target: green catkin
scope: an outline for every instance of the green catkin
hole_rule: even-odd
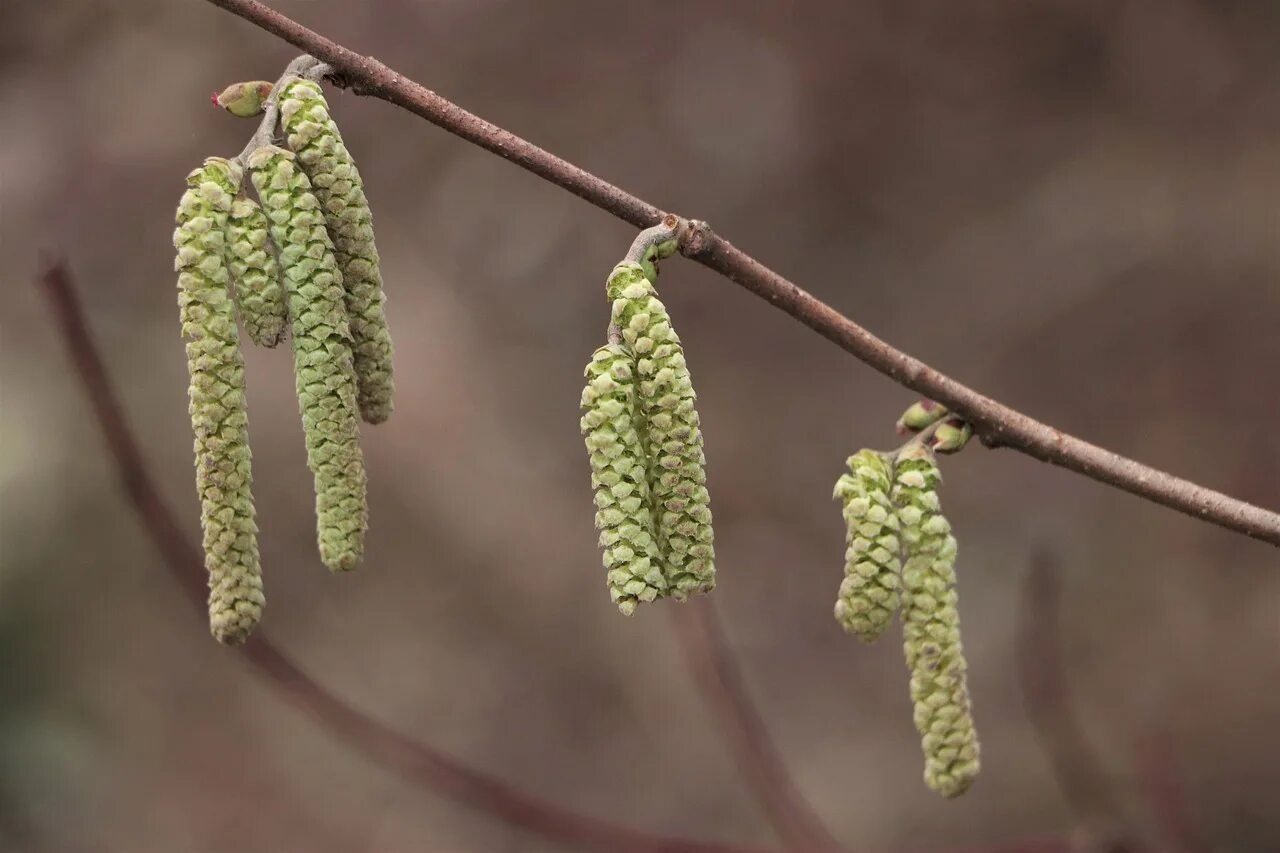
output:
[[[248,443],[243,361],[228,286],[228,273],[225,263],[225,226],[241,177],[240,168],[225,160],[212,157],[190,174],[177,211],[174,237],[180,318],[190,373],[189,410],[192,424],[206,568],[208,572],[210,631],[220,643],[243,643],[260,619],[264,602],[254,505],[251,490],[251,453]]]
[[[354,364],[358,382],[358,402],[363,419],[374,424],[387,420],[393,408],[392,344],[385,316],[385,298],[371,216],[360,175],[330,114],[319,84],[299,79],[285,84],[280,104],[281,119],[289,144],[309,178],[326,219],[345,286],[347,312],[354,341]]]
[[[275,347],[283,337],[286,315],[278,265],[269,235],[267,218],[256,201],[241,197],[232,202],[227,228],[229,266],[235,289],[240,318],[250,339],[259,346]]]
[[[680,340],[671,325],[669,316],[640,263],[624,262],[616,266],[607,281],[607,293],[612,302],[612,323],[618,328],[627,348],[636,358],[639,398],[644,421],[641,435],[648,453],[648,478],[654,509],[655,529],[669,596],[682,600],[695,593],[709,592],[715,585],[712,519],[705,473],[705,457],[694,393]]]
[[[928,786],[946,797],[955,797],[966,791],[979,771],[979,747],[972,717],[966,678],[967,667],[960,639],[955,570],[957,547],[948,522],[941,512],[937,490],[941,477],[931,450],[911,442],[900,451],[895,464],[893,497],[897,506],[906,561],[903,568],[904,594],[903,598],[904,650],[911,676],[910,691],[914,706],[914,722],[921,736],[925,763],[924,780]]]
[[[833,497],[842,501],[846,530],[845,576],[840,586],[834,616],[846,630],[867,642],[874,642],[883,634],[899,608],[901,592],[899,522],[891,497],[892,469],[884,455],[872,450],[862,450],[847,459],[850,473],[843,474],[836,483]]]
[[[296,384],[307,447],[308,465],[314,474],[319,548],[323,562],[334,572],[354,569],[361,559],[367,522],[366,475],[359,443],[355,379],[352,362],[351,339],[342,292],[342,279],[319,206],[306,175],[297,165],[293,154],[275,146],[265,146],[253,152],[248,160],[254,184],[270,223],[271,234],[278,247],[286,289],[295,363]]]
[[[581,427],[590,457],[597,523],[610,596],[624,615],[631,615],[640,602],[650,602],[664,593],[666,586],[657,550],[646,468],[646,456],[640,435],[641,419],[636,393],[633,356],[620,344],[609,344],[596,350],[585,371],[587,382],[582,395]]]

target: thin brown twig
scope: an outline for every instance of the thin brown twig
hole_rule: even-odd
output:
[[[948,407],[969,422],[983,442],[991,447],[1007,447],[1230,530],[1280,546],[1280,515],[1145,465],[1065,433],[975,391],[882,340],[711,231],[704,222],[688,222],[682,231],[681,252],[771,303],[891,379]],[[373,58],[359,54],[324,37],[255,0],[207,0],[271,33],[333,67],[335,82],[409,110],[436,125],[563,188],[636,227],[651,227],[664,217],[657,207],[469,112]]]
[[[813,810],[790,776],[780,753],[772,741],[762,718],[756,708],[710,601],[704,598],[696,598],[672,610],[672,619],[695,682],[708,707],[721,724],[721,733],[728,741],[739,767],[782,842],[790,849],[819,853],[843,849]]]
[[[349,705],[310,677],[259,630],[241,652],[256,673],[290,702],[375,763],[397,772],[418,786],[553,841],[580,849],[628,853],[751,853],[761,848],[665,837],[564,809],[460,762],[424,742],[390,728]],[[199,551],[189,543],[156,487],[90,333],[65,263],[48,257],[38,279],[53,308],[62,335],[132,505],[172,575],[204,616],[205,606],[205,572]]]

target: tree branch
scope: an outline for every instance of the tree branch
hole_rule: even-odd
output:
[[[258,675],[293,705],[313,717],[320,725],[376,763],[399,774],[417,786],[558,843],[586,850],[631,853],[757,853],[760,848],[664,837],[564,809],[462,763],[431,746],[395,730],[357,710],[316,682],[267,638],[260,628],[240,652]],[[205,618],[206,575],[200,552],[188,542],[155,485],[93,341],[66,266],[59,260],[46,259],[38,280],[51,303],[63,337],[131,503],[174,579]]]
[[[694,222],[685,230],[680,251],[772,304],[896,382],[942,404],[969,422],[985,444],[991,447],[1007,447],[1230,530],[1280,546],[1280,515],[1142,464],[1065,433],[987,397],[892,346],[712,232],[705,223]],[[334,67],[333,82],[392,103],[567,190],[636,227],[654,226],[664,215],[657,207],[473,114],[370,57],[363,56],[320,35],[256,0],[209,0]]]
[[[741,673],[731,653],[711,602],[705,598],[695,598],[672,610],[672,618],[695,681],[708,707],[722,724],[722,735],[728,740],[740,769],[784,844],[789,848],[807,853],[827,853],[844,849],[826,828],[790,777],[785,764],[751,699]]]

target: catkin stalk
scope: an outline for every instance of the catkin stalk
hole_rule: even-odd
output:
[[[850,473],[843,474],[836,483],[833,497],[842,502],[846,529],[845,575],[840,586],[834,612],[836,618],[845,629],[867,642],[873,642],[883,634],[899,608],[901,584],[899,574],[901,566],[898,516],[890,496],[893,472],[890,464],[883,454],[865,448],[847,459]]]
[[[667,311],[639,263],[624,262],[616,266],[607,281],[607,295],[612,301],[612,321],[636,359],[639,399],[644,420],[642,435],[648,450],[648,478],[654,508],[655,528],[669,596],[682,600],[695,593],[709,592],[715,585],[712,519],[706,482],[703,443],[691,380],[684,353]]]
[[[250,339],[259,346],[274,347],[282,340],[286,319],[284,297],[275,250],[270,239],[267,218],[256,201],[241,197],[232,202],[227,230],[228,244],[228,262],[235,289],[240,318]]]
[[[260,619],[264,601],[252,490],[251,455],[248,443],[243,361],[228,286],[228,271],[225,264],[225,231],[233,197],[241,180],[240,168],[225,160],[212,157],[190,174],[177,211],[174,238],[180,317],[190,375],[189,408],[194,435],[197,490],[200,498],[205,565],[209,575],[209,610],[211,634],[222,643],[243,643]]]
[[[931,450],[911,442],[897,455],[894,496],[901,524],[901,535],[907,559],[903,568],[904,651],[911,675],[910,690],[914,706],[914,722],[921,736],[925,761],[924,780],[928,786],[946,797],[955,797],[967,790],[979,770],[979,747],[972,716],[966,678],[967,667],[960,638],[955,566],[957,547],[948,522],[941,512],[937,490],[941,477]]]
[[[392,344],[385,316],[385,298],[369,205],[364,192],[361,177],[330,114],[319,84],[300,79],[285,83],[280,101],[280,116],[289,144],[310,181],[332,236],[336,258],[343,277],[347,312],[353,339],[354,365],[358,383],[358,402],[363,419],[370,423],[380,423],[388,419],[393,408]]]
[[[641,416],[636,395],[633,356],[619,343],[598,348],[584,371],[588,381],[582,395],[582,428],[590,458],[596,508],[596,521],[610,595],[622,613],[630,616],[640,602],[650,602],[664,593],[666,584],[661,568],[653,526],[654,521],[647,480],[646,457],[639,431]]]
[[[342,282],[319,205],[305,173],[298,167],[293,154],[275,146],[265,146],[253,152],[248,160],[254,184],[268,218],[272,236],[279,248],[286,289],[295,363],[296,384],[307,447],[308,463],[315,480],[318,541],[322,561],[333,571],[353,570],[361,559],[367,522],[365,467],[359,445],[355,382],[349,329],[343,297]]]

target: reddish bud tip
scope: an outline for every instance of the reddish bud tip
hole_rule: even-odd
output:
[[[221,106],[219,99],[219,93],[215,92],[211,95],[211,102],[216,106]]]

